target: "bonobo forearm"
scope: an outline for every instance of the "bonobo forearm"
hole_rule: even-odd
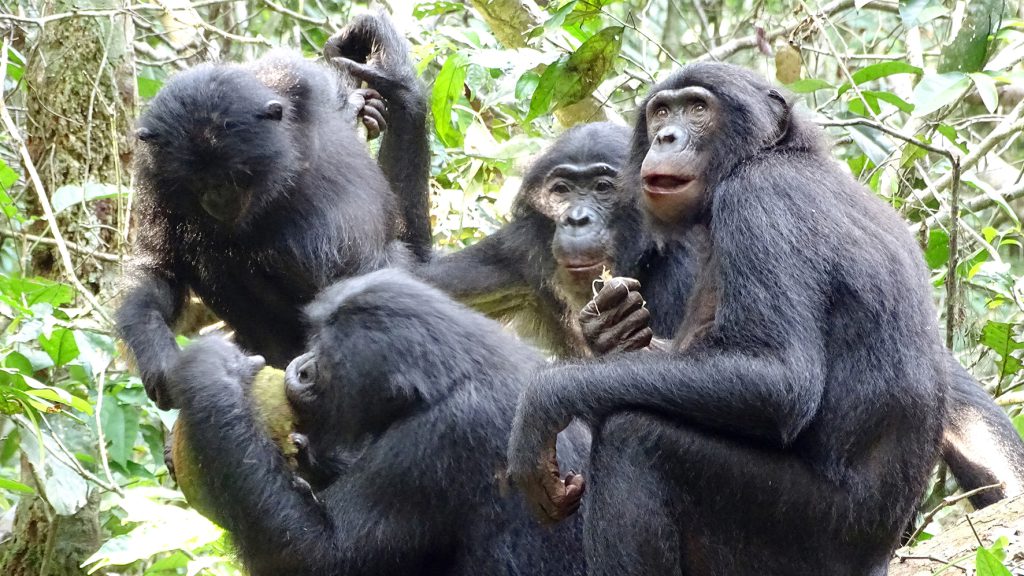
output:
[[[549,427],[564,424],[573,417],[593,421],[612,411],[623,409],[644,409],[677,417],[684,422],[741,436],[755,438],[776,446],[784,446],[793,440],[814,415],[823,389],[822,366],[815,361],[795,355],[754,357],[736,353],[726,353],[698,358],[668,354],[663,355],[619,356],[609,361],[570,366],[560,366],[539,372],[524,398],[526,409],[537,407],[542,415],[547,415]]]

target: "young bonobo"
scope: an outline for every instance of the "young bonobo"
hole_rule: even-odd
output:
[[[920,496],[939,447],[947,392],[946,353],[940,345],[922,255],[899,217],[829,159],[817,128],[792,112],[786,100],[760,76],[729,64],[703,63],[685,67],[654,88],[640,110],[623,185],[638,191],[654,232],[664,240],[707,227],[708,254],[672,354],[628,353],[587,363],[565,364],[537,372],[519,403],[509,448],[509,474],[545,517],[558,521],[577,507],[583,491],[583,477],[559,478],[553,437],[575,417],[591,423],[596,434],[590,462],[586,545],[591,574],[884,575],[889,557]]]
[[[513,320],[517,332],[534,338],[538,343],[562,355],[583,356],[587,351],[576,322],[577,312],[592,296],[592,282],[613,265],[612,256],[616,242],[613,229],[640,230],[640,213],[627,205],[631,200],[616,192],[615,181],[628,156],[629,128],[611,123],[595,123],[577,126],[559,137],[528,169],[512,207],[511,221],[492,235],[467,248],[435,259],[419,269],[418,274],[445,292],[493,317]]]
[[[397,201],[380,167],[368,154],[353,125],[358,113],[367,121],[384,121],[373,91],[348,94],[334,69],[285,53],[273,53],[248,65],[204,64],[176,76],[161,90],[139,122],[135,167],[138,185],[135,281],[118,312],[118,330],[134,354],[147,391],[160,408],[173,407],[163,390],[166,374],[179,352],[170,326],[177,320],[190,288],[235,331],[239,343],[248,351],[263,355],[271,365],[282,367],[300,351],[305,339],[301,308],[320,290],[337,279],[411,260],[407,246],[399,241],[402,231],[429,227],[426,209],[416,222],[403,222],[398,212],[426,201],[404,198],[404,194],[425,194],[427,174],[404,172],[410,180],[408,190],[400,189]],[[383,35],[378,48],[405,57],[401,49],[391,49],[382,31],[390,24],[367,15],[350,26],[365,37],[367,26]],[[377,71],[378,77],[408,75],[409,59],[397,57]],[[425,106],[422,102],[397,103],[399,97],[424,98],[418,91],[390,92],[389,106],[412,108]],[[409,127],[388,116],[392,131],[401,132]],[[426,155],[426,146],[411,148],[409,156]]]
[[[286,394],[294,411],[308,484],[297,482],[280,453],[248,408],[241,390],[261,364],[220,338],[203,339],[185,349],[168,382],[168,391],[184,417],[215,513],[232,535],[242,560],[253,576],[315,576],[585,575],[580,521],[549,531],[534,521],[521,497],[500,496],[499,483],[515,404],[527,374],[544,360],[494,323],[399,270],[383,270],[338,283],[325,290],[307,309],[311,326],[310,349],[286,368]],[[577,470],[587,449],[587,435],[579,426],[558,438],[563,461]]]

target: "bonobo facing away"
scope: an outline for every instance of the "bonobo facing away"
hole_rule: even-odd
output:
[[[655,234],[666,241],[706,226],[708,251],[674,353],[628,353],[593,362],[561,365],[537,372],[519,404],[509,448],[509,473],[547,518],[558,520],[576,507],[583,481],[577,476],[563,481],[552,466],[554,434],[576,417],[593,424],[595,435],[590,462],[586,546],[592,574],[639,574],[880,575],[917,502],[938,452],[948,380],[921,254],[898,216],[830,160],[814,126],[792,113],[785,99],[758,75],[731,65],[707,63],[687,66],[653,89],[640,111],[624,181],[630,189],[643,190],[643,205]]]
[[[517,331],[536,338],[543,346],[565,355],[583,355],[586,351],[576,323],[576,313],[592,297],[592,283],[606,269],[612,269],[613,228],[640,229],[639,213],[624,206],[629,202],[616,192],[615,181],[628,156],[629,129],[610,123],[596,123],[574,127],[561,136],[529,167],[513,205],[510,223],[481,241],[458,252],[434,259],[418,273],[438,288],[496,318],[514,319]],[[612,224],[611,219],[630,219],[620,224]]]
[[[204,64],[175,76],[159,93],[139,122],[135,168],[138,185],[135,281],[118,314],[118,329],[136,358],[147,391],[162,409],[171,406],[161,388],[178,351],[171,328],[190,288],[235,331],[239,344],[281,368],[299,352],[304,342],[301,308],[321,289],[336,279],[408,261],[408,247],[397,240],[402,231],[427,227],[425,209],[418,222],[402,222],[397,205],[417,205],[418,200],[396,199],[381,171],[354,130],[355,106],[366,106],[365,91],[349,102],[334,70],[286,53],[274,53],[248,65]],[[411,180],[421,179],[399,193],[425,194],[427,174],[408,174]],[[352,24],[359,29],[375,21],[368,15]],[[383,118],[374,106],[366,107],[369,117]],[[422,94],[414,91],[400,93],[422,99]],[[398,58],[399,65],[412,66],[407,59]],[[425,153],[414,147],[410,156]]]
[[[232,535],[244,563],[254,576],[304,576],[585,575],[579,522],[548,530],[533,521],[521,497],[500,497],[499,486],[512,415],[524,378],[543,360],[494,323],[398,270],[383,270],[341,282],[325,290],[308,309],[311,326],[310,351],[292,361],[286,372],[286,390],[300,436],[300,472],[308,475],[309,485],[296,481],[280,452],[246,407],[242,389],[260,365],[220,338],[203,339],[186,348],[169,381],[169,391],[185,420],[215,513]],[[577,470],[587,448],[586,433],[577,427],[558,439],[564,462]]]

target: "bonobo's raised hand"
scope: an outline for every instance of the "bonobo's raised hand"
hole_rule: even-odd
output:
[[[650,345],[653,337],[653,332],[650,326],[651,318],[639,289],[641,284],[636,279],[624,277],[616,277],[606,281],[593,299],[589,301],[579,313],[579,319],[583,335],[594,356],[601,356],[614,352],[622,352],[643,349]]]
[[[550,406],[541,405],[541,400],[554,398],[551,394],[539,393],[544,386],[543,376],[547,371],[542,369],[521,397],[516,412],[508,449],[508,480],[523,492],[538,519],[548,523],[558,522],[570,516],[578,510],[585,488],[585,479],[580,475],[570,471],[563,480],[559,469],[556,446],[557,434],[568,426],[571,419],[551,416]]]
[[[397,31],[385,13],[358,15],[344,28],[328,40],[323,49],[325,57],[332,63],[358,80],[366,82],[368,86],[387,102],[389,113],[394,108],[405,109],[421,101],[423,89],[408,55],[410,45]]]

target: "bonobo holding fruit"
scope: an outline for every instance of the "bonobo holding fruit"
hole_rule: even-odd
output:
[[[220,338],[201,339],[185,349],[168,382],[172,400],[180,406],[202,474],[203,488],[252,576],[279,575],[413,576],[476,575],[585,575],[580,521],[549,530],[534,522],[521,496],[501,496],[499,485],[515,402],[530,371],[544,362],[539,355],[504,332],[503,328],[399,270],[382,270],[329,286],[308,309],[311,330],[310,351],[295,359],[286,370],[286,392],[300,436],[299,471],[311,480],[308,485],[294,482],[294,474],[274,442],[246,405],[243,390],[261,364]],[[575,426],[557,439],[562,461],[578,470],[588,445],[585,431]]]
[[[346,93],[334,68],[285,53],[273,53],[250,64],[204,64],[175,76],[157,95],[139,121],[135,168],[138,186],[135,280],[117,315],[119,333],[133,352],[148,393],[162,409],[173,406],[163,392],[163,383],[179,351],[170,327],[179,316],[190,288],[233,330],[240,345],[280,368],[301,351],[305,338],[301,310],[321,289],[337,279],[393,265],[402,265],[413,259],[408,246],[400,241],[404,231],[430,229],[425,208],[417,218],[405,207],[425,204],[427,173],[402,172],[409,186],[394,181],[397,199],[380,167],[370,156],[354,129],[356,115],[383,120],[374,91]],[[411,64],[400,49],[389,48],[391,36],[382,34],[376,46],[394,56],[376,72],[377,77],[408,75]],[[392,91],[389,106],[405,109],[425,109],[420,90]],[[371,15],[356,20],[347,30],[366,38],[365,29],[386,30],[389,23]],[[413,165],[418,165],[427,152],[425,142],[407,151]],[[410,128],[387,117],[392,131],[400,133]],[[406,95],[414,102],[396,101]]]
[[[669,241],[706,228],[707,252],[686,311],[685,331],[676,335],[677,349],[665,354],[636,352],[542,369],[534,375],[518,407],[509,448],[509,474],[545,518],[559,521],[579,505],[583,479],[558,477],[553,437],[576,417],[591,424],[595,435],[590,462],[585,544],[592,575],[644,574],[885,575],[888,559],[916,505],[937,455],[944,419],[948,377],[921,252],[894,211],[864,189],[829,158],[818,129],[792,111],[785,98],[760,76],[729,64],[703,63],[687,66],[656,86],[641,108],[623,181],[627,189],[643,190],[643,206],[657,240]]]
[[[612,256],[621,240],[614,231],[641,231],[640,213],[629,205],[632,200],[617,192],[615,182],[628,156],[629,128],[611,123],[594,123],[574,127],[559,137],[528,169],[513,204],[510,222],[478,243],[454,253],[436,258],[419,271],[420,276],[458,299],[491,316],[514,321],[515,330],[562,356],[583,356],[588,352],[576,321],[578,310],[592,298],[593,281],[613,266]]]

